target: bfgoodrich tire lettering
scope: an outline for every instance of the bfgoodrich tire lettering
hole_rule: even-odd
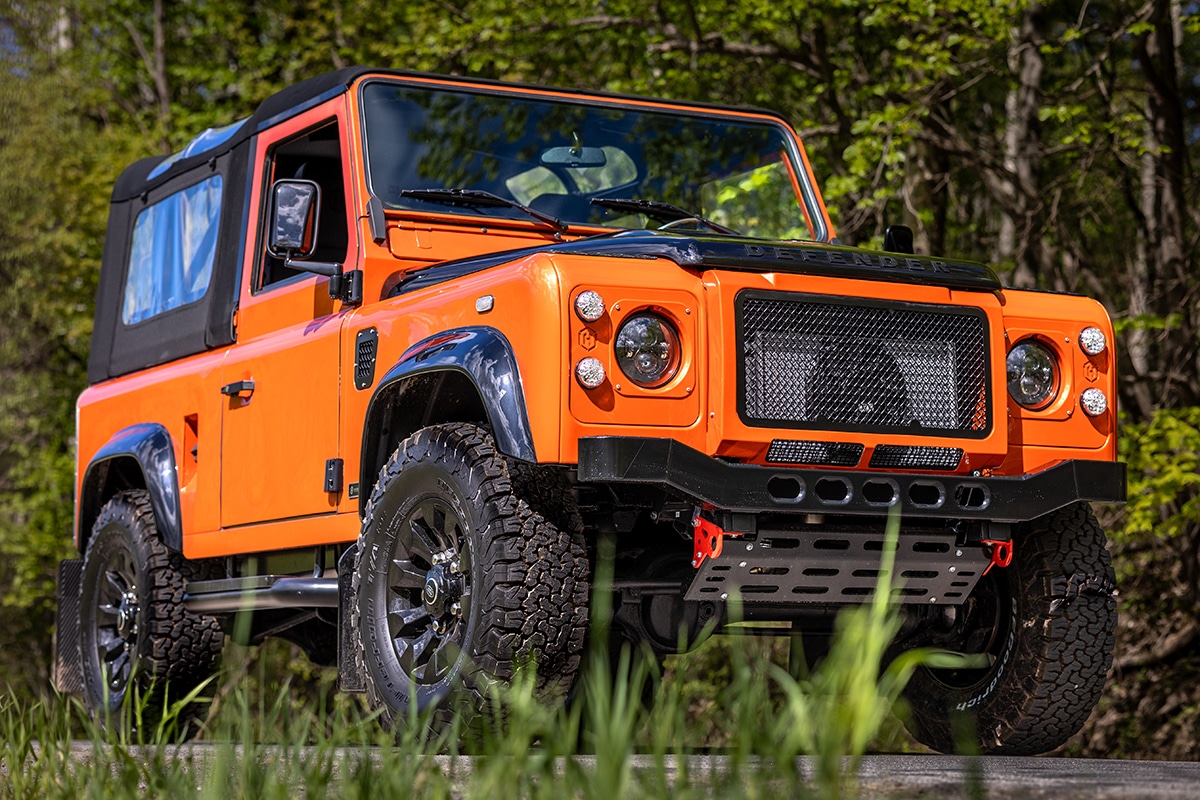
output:
[[[369,705],[381,711],[381,721],[389,727],[415,710],[434,712],[435,725],[445,724],[453,710],[471,711],[483,707],[490,683],[511,681],[521,664],[536,663],[536,689],[543,695],[564,695],[577,674],[587,629],[588,563],[581,535],[557,529],[516,496],[504,460],[485,431],[470,424],[446,424],[423,429],[400,444],[380,474],[367,507],[353,581],[355,597],[351,622]]]
[[[103,718],[118,713],[136,686],[149,700],[148,709],[153,713],[163,711],[163,703],[180,700],[216,670],[224,637],[215,618],[187,612],[182,603],[187,578],[215,577],[204,573],[204,565],[185,561],[181,555],[167,550],[159,539],[149,496],[145,491],[130,491],[114,496],[100,510],[87,548],[80,590],[80,646],[85,700],[89,710]],[[179,717],[177,734],[184,736],[205,706],[194,704]]]
[[[995,569],[981,581],[969,602],[974,610],[963,630],[964,641],[983,645],[963,650],[989,653],[993,661],[987,669],[953,671],[919,668],[905,691],[910,708],[909,729],[917,739],[935,749],[951,753],[974,738],[983,753],[1025,755],[1046,752],[1060,746],[1083,725],[1098,700],[1111,665],[1116,619],[1115,579],[1103,533],[1088,506],[1081,504],[1052,513],[1014,531],[1015,557],[1008,569]]]

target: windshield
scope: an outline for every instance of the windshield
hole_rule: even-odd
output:
[[[744,235],[772,239],[816,239],[798,200],[796,153],[785,129],[770,122],[623,106],[541,99],[513,94],[489,94],[435,89],[378,81],[363,86],[362,95],[370,187],[387,208],[445,212],[446,204],[401,193],[416,189],[484,190],[568,223],[623,228],[663,227],[664,217],[628,203],[595,204],[591,201],[642,200],[668,204]],[[455,212],[528,220],[528,215],[517,208],[464,205]]]

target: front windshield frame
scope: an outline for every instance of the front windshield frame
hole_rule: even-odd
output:
[[[384,124],[372,118],[367,104],[374,87],[382,85],[414,92],[444,93],[448,95],[473,95],[513,102],[523,101],[577,108],[585,115],[598,108],[603,113],[631,112],[656,121],[693,118],[710,126],[740,126],[773,136],[772,147],[778,145],[778,162],[788,182],[786,196],[796,200],[789,236],[762,236],[739,226],[736,219],[717,218],[718,222],[750,236],[828,241],[829,234],[819,197],[794,132],[781,119],[766,112],[691,105],[648,99],[565,93],[550,89],[543,91],[534,88],[504,89],[437,81],[421,81],[375,77],[364,80],[357,89],[365,175],[368,191],[382,201],[385,208],[410,213],[452,214],[519,222],[530,219],[519,212],[491,207],[474,209],[466,206],[436,206],[430,203],[394,202],[400,188],[422,188],[418,186],[377,187],[373,170],[372,147],[379,148],[382,137],[372,135],[372,126]],[[574,228],[586,227],[601,230],[621,230],[662,227],[645,219],[642,224],[628,224],[630,220],[607,221],[585,220],[564,215],[564,220]],[[499,192],[522,203],[520,192],[509,186],[509,191]],[[482,188],[468,185],[447,186],[445,181],[435,181],[436,188]],[[699,197],[701,186],[689,186],[689,190]],[[790,203],[782,199],[784,213],[789,215]],[[702,208],[688,208],[696,213],[702,215]],[[648,195],[644,199],[663,199]],[[610,143],[602,140],[597,147]]]

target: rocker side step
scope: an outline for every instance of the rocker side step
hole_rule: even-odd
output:
[[[302,608],[339,608],[338,578],[324,578],[260,575],[241,578],[189,582],[183,602],[188,610],[199,613],[213,614],[259,609]]]

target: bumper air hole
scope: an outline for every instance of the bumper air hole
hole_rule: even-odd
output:
[[[863,484],[862,493],[864,500],[871,505],[882,506],[891,506],[899,500],[899,489],[893,482],[882,480],[868,480]]]
[[[797,502],[803,499],[804,493],[804,487],[802,482],[796,478],[783,476],[774,476],[767,482],[767,490],[773,499],[779,502]]]
[[[833,568],[819,568],[813,567],[804,569],[802,574],[806,576],[815,577],[833,577],[838,575],[840,570]]]
[[[847,481],[837,478],[820,478],[815,485],[815,495],[823,502],[827,504],[842,505],[848,503],[852,495],[851,487]]]
[[[902,578],[925,579],[936,579],[939,575],[938,571],[926,570],[906,570],[901,573]]]
[[[955,501],[961,509],[975,509],[979,510],[986,509],[990,503],[990,494],[985,486],[977,484],[961,484],[955,488]]]
[[[914,506],[924,508],[938,508],[944,503],[945,493],[941,483],[918,481],[913,483],[909,488],[908,492],[909,500]]]

